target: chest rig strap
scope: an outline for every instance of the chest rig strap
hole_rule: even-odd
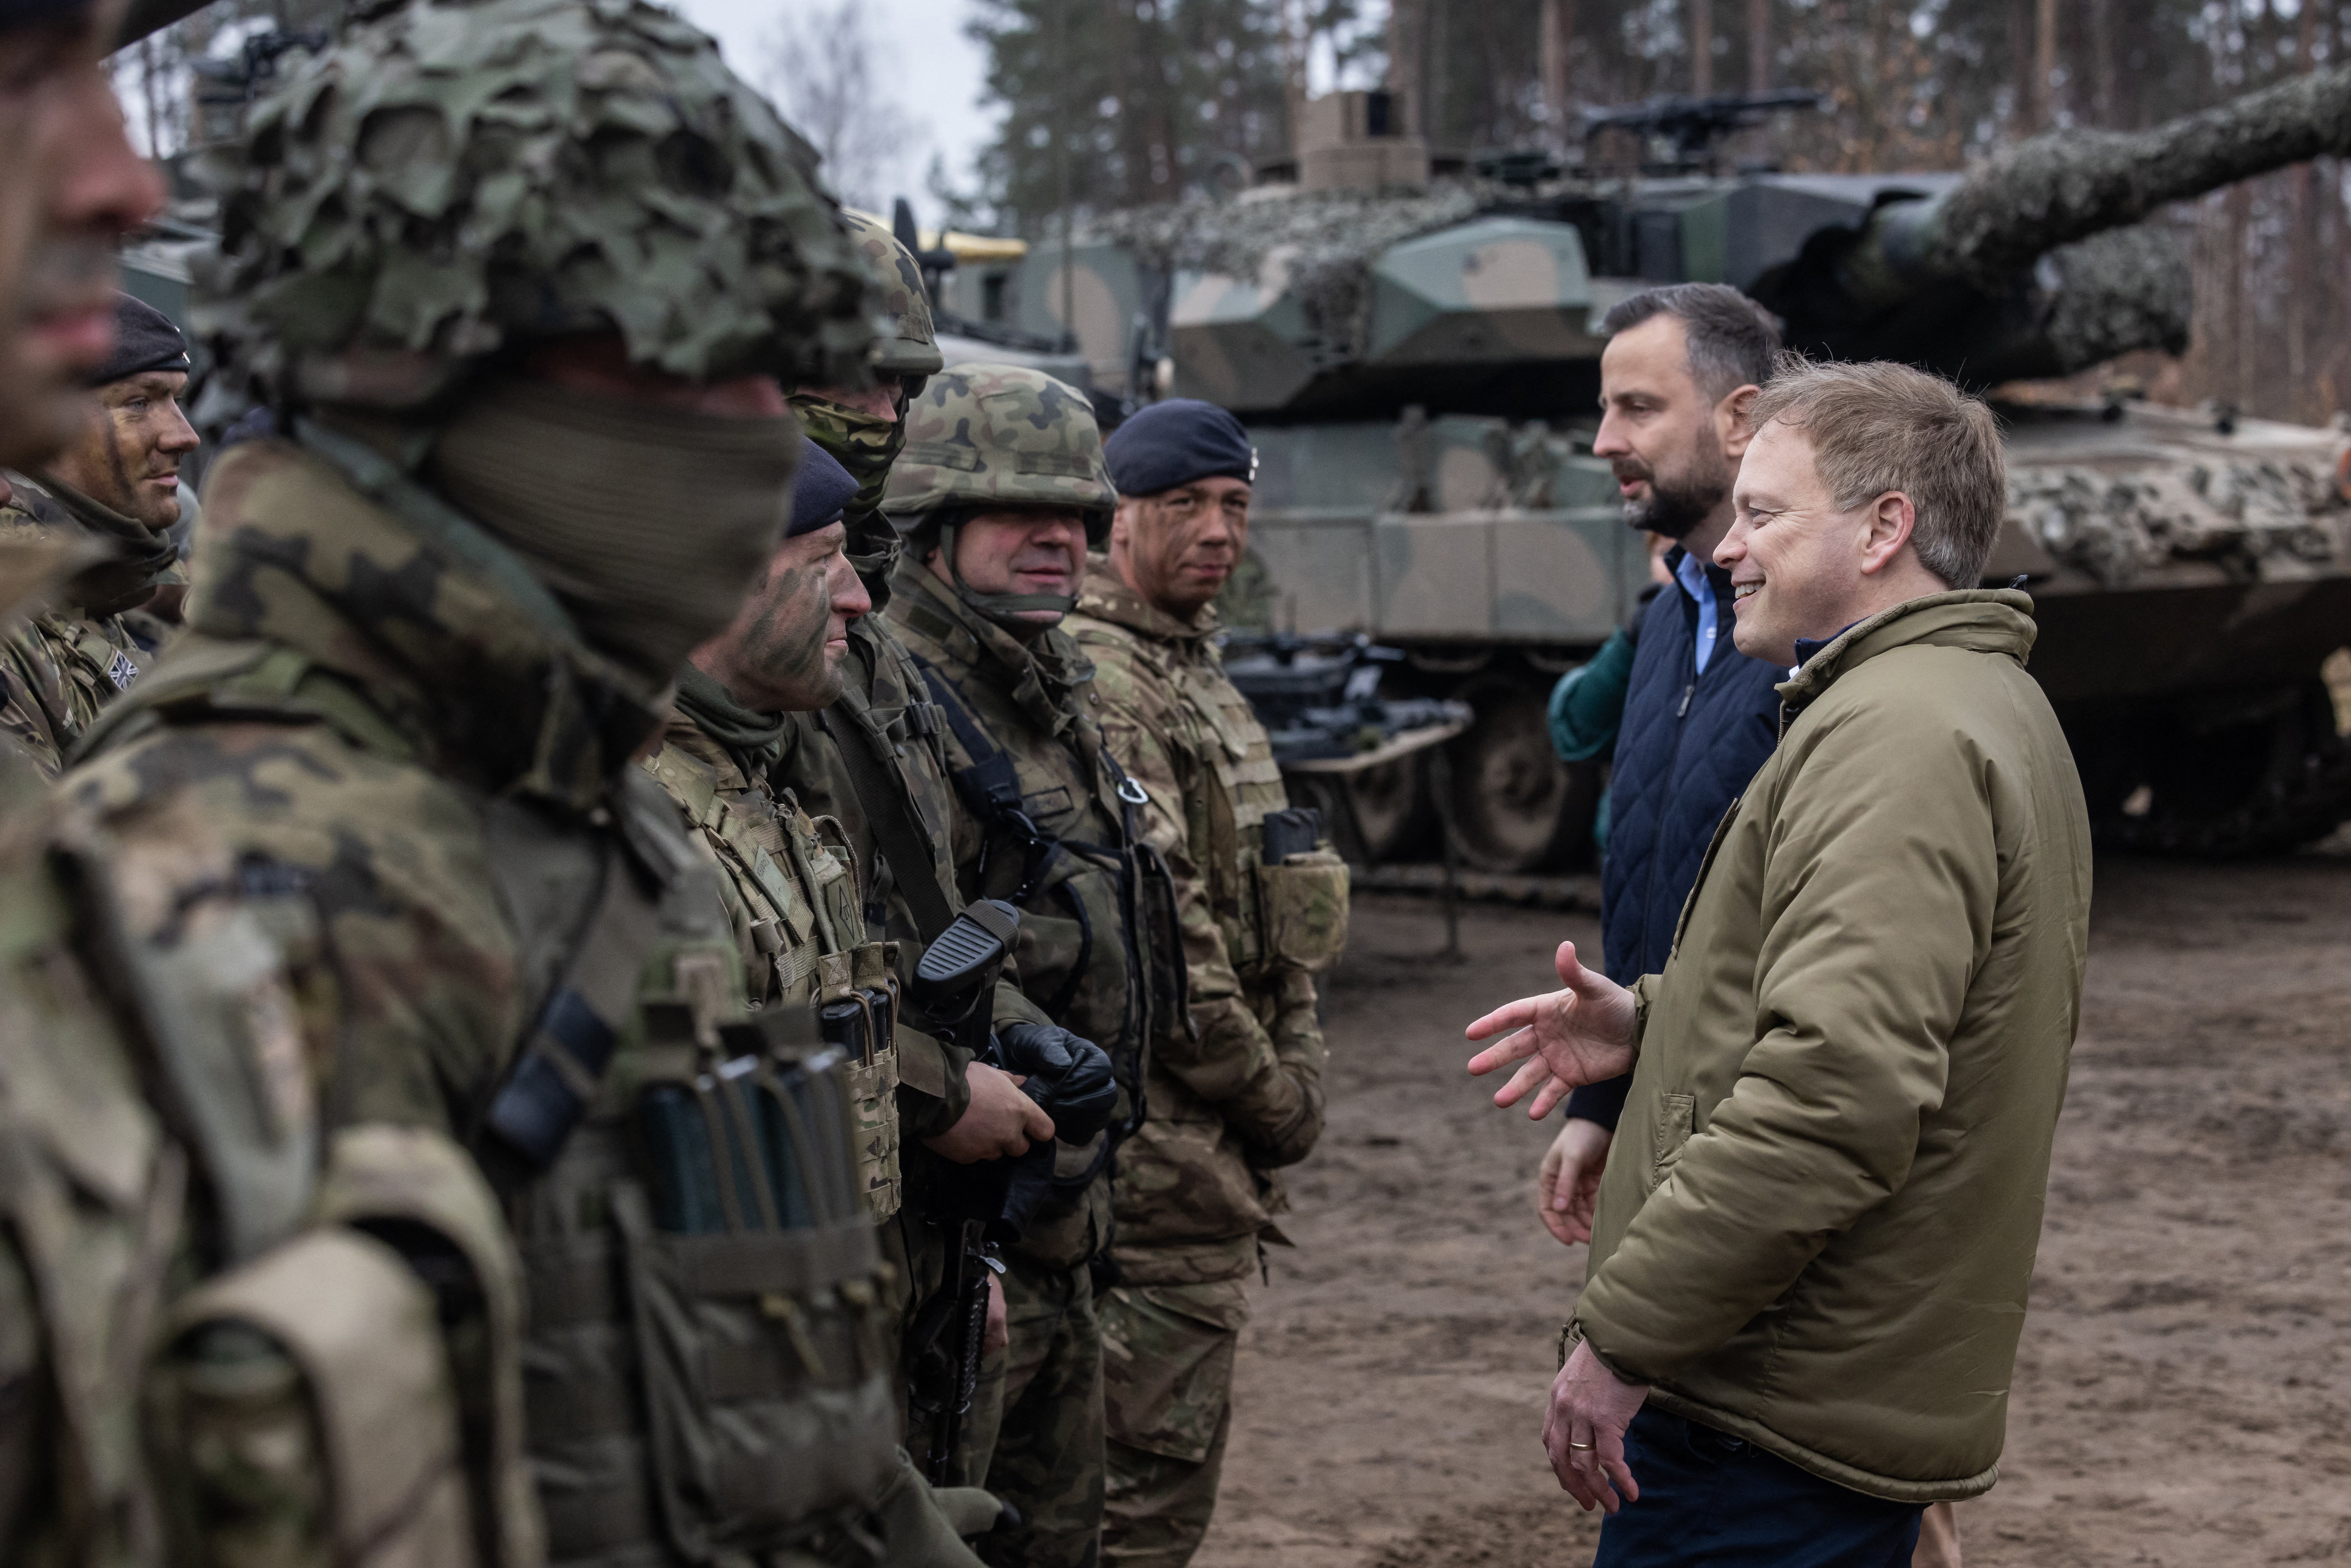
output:
[[[875,730],[867,716],[850,712],[845,699],[820,718],[850,777],[852,791],[866,813],[875,845],[906,899],[920,935],[927,944],[952,925],[956,911],[938,880],[926,831],[919,825],[914,803],[900,780],[891,775],[891,764],[876,754]]]
[[[601,835],[598,887],[590,915],[580,929],[506,1078],[490,1101],[482,1128],[488,1165],[501,1188],[511,1189],[550,1166],[590,1109],[635,1005],[643,964],[660,936],[659,907],[664,894],[694,862],[684,844],[652,829],[638,815],[648,808],[625,784],[616,794],[618,827]],[[659,811],[671,810],[667,798],[647,779]]]
[[[1008,901],[1021,906],[1032,900],[1066,852],[1058,838],[1044,832],[1026,812],[1016,764],[973,715],[951,683],[929,661],[915,656],[924,679],[956,737],[972,761],[969,766],[950,770],[952,782],[987,833],[1007,835],[1022,847],[1026,856],[1021,881]],[[986,877],[987,852],[984,849],[978,875]]]

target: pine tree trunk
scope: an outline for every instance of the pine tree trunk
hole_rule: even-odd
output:
[[[2035,24],[2033,95],[2035,127],[2044,131],[2056,124],[2055,75],[2057,61],[2057,0],[2038,0]]]
[[[1575,0],[1542,0],[1540,22],[1540,62],[1547,120],[1557,152],[1566,152],[1574,135],[1570,80],[1570,55],[1575,26]]]

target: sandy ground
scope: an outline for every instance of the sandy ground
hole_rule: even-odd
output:
[[[2323,855],[2250,867],[2100,863],[2088,990],[1998,1488],[1958,1511],[1968,1563],[1974,1565],[2225,1564],[2351,1560],[2351,855]],[[1531,1176],[1550,1130],[1494,1108],[1461,1070],[1460,1026],[1492,1002],[1550,986],[1550,950],[1561,937],[1598,945],[1590,916],[1482,908],[1464,912],[1462,962],[1437,957],[1443,929],[1434,904],[1390,895],[1358,900],[1352,948],[1329,993],[1333,1089],[1323,1146],[1294,1177],[1293,1251],[1277,1250],[1238,1367],[1238,1420],[1220,1511],[1198,1568],[1565,1567],[1587,1562],[1597,1528],[1550,1479],[1537,1437],[1559,1323],[1583,1279],[1583,1251],[1552,1243],[1531,1213]]]

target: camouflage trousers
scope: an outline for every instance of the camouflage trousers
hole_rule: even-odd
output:
[[[1108,1292],[1102,1304],[1108,1464],[1102,1561],[1130,1568],[1184,1568],[1197,1549],[1212,1518],[1231,1421],[1230,1401],[1237,1343],[1249,1310],[1242,1279],[1204,1284],[1121,1286]]]
[[[1002,1277],[1009,1341],[1008,1351],[988,1359],[976,1391],[966,1431],[962,1473],[1020,1511],[1021,1527],[990,1532],[976,1548],[988,1563],[1027,1568],[1094,1568],[1100,1560],[1104,1489],[1102,1344],[1088,1267],[1061,1270],[1011,1256]]]

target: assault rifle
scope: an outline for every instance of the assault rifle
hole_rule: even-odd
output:
[[[946,1218],[954,1231],[946,1279],[917,1315],[914,1335],[920,1364],[911,1384],[913,1403],[930,1418],[930,1437],[925,1458],[925,1477],[934,1487],[954,1485],[956,1456],[979,1375],[988,1304],[987,1273],[1002,1270],[987,1234],[987,1219],[1003,1207],[1009,1162],[997,1161],[967,1168],[956,1208]],[[951,1041],[983,1061],[992,1054],[992,1005],[996,986],[1019,927],[1019,912],[1001,900],[977,900],[925,948],[914,977],[912,999]]]

